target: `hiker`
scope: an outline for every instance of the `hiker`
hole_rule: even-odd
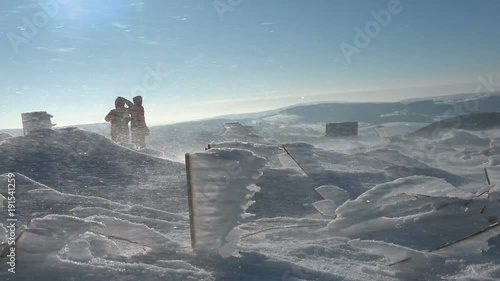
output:
[[[149,135],[150,131],[146,124],[145,119],[145,113],[144,109],[142,105],[142,96],[137,96],[133,98],[133,103],[128,100],[124,98],[124,100],[127,105],[128,106],[131,118],[131,134],[132,142],[137,150],[146,148],[145,137]]]
[[[105,119],[106,122],[111,122],[111,139],[117,143],[129,143],[129,129],[128,124],[131,120],[129,110],[125,106],[125,99],[118,97],[115,101],[115,109],[111,110],[106,116]]]

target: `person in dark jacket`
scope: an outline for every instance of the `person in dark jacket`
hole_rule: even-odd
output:
[[[130,135],[128,124],[131,119],[129,109],[125,107],[125,99],[118,97],[115,101],[115,109],[111,110],[105,117],[105,122],[111,122],[111,139],[117,143],[129,143],[129,133]]]
[[[149,135],[149,130],[146,124],[145,119],[145,111],[142,105],[142,96],[137,96],[133,98],[133,103],[126,99],[124,100],[128,107],[130,113],[131,119],[131,133],[132,143],[135,145],[136,149],[142,149],[146,148],[145,137]]]

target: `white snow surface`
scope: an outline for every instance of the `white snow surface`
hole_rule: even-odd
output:
[[[431,139],[407,139],[406,132],[423,124],[392,123],[381,125],[386,129],[382,140],[371,125],[361,125],[359,139],[324,139],[320,124],[297,124],[295,116],[281,116],[242,124],[230,123],[220,141],[211,144],[213,149],[203,152],[199,141],[188,149],[194,152],[192,165],[197,211],[202,234],[198,241],[216,255],[197,254],[191,247],[185,164],[158,158],[162,153],[146,155],[115,144],[99,134],[74,129],[46,132],[28,137],[9,138],[0,143],[0,194],[7,199],[7,173],[14,172],[16,180],[16,216],[17,220],[16,274],[7,272],[7,258],[1,254],[0,280],[90,280],[94,281],[145,280],[500,280],[500,204],[498,130],[479,132],[456,131]],[[7,243],[7,200],[4,199],[0,215],[0,242]],[[171,155],[165,147],[181,144],[165,144],[150,148]],[[484,168],[491,172],[491,186],[486,181]]]

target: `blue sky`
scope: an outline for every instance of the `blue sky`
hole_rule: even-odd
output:
[[[150,125],[170,123],[227,114],[260,111],[306,102],[331,101],[397,101],[409,98],[460,93],[474,93],[478,84],[478,77],[494,76],[494,80],[500,80],[498,47],[500,42],[498,34],[500,1],[492,0],[400,0],[399,13],[391,15],[391,20],[370,38],[370,42],[347,60],[340,46],[343,42],[355,47],[355,28],[365,29],[366,25],[375,20],[371,12],[386,10],[395,0],[219,0],[107,0],[63,0],[17,1],[10,0],[0,2],[0,57],[2,72],[0,78],[1,112],[0,128],[21,128],[20,113],[41,110],[54,114],[53,122],[62,125],[102,122],[118,94],[131,99],[137,92],[143,95],[147,121]],[[37,30],[30,32],[29,24],[33,24]]]

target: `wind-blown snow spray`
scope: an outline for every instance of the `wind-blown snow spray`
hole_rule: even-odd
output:
[[[245,210],[254,202],[250,200],[259,189],[254,183],[262,174],[261,169],[265,166],[266,160],[247,150],[224,148],[226,149],[212,149],[202,153],[186,154],[186,165],[188,185],[188,197],[190,216],[191,243],[194,251],[201,254],[219,254],[223,256],[230,256],[234,250],[241,234],[238,225],[239,220],[246,215]]]

